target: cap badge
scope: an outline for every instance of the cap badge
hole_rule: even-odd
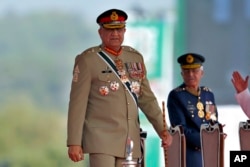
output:
[[[116,13],[114,10],[110,16],[110,19],[113,21],[119,20],[117,19],[119,18],[117,13]]]
[[[186,58],[186,62],[189,63],[193,63],[194,61],[194,57],[192,55],[188,55]]]

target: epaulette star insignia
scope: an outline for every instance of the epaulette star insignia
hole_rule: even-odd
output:
[[[174,89],[176,92],[180,92],[185,90],[185,88],[178,87]]]
[[[203,90],[208,92],[212,92],[213,91],[209,88],[205,86],[205,87],[202,88]]]

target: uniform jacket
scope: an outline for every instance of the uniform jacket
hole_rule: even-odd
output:
[[[201,118],[198,115],[198,110],[196,106],[198,101],[198,96],[192,94],[185,89],[185,84],[183,84],[178,87],[172,90],[169,94],[168,98],[167,105],[171,126],[182,125],[183,127],[186,140],[187,151],[186,154],[187,167],[202,167],[202,160],[200,148],[201,148],[200,133],[200,128],[201,124],[210,122],[205,117]],[[200,87],[201,92],[200,95],[200,100],[203,104],[205,111],[208,105],[214,107],[214,114],[218,119],[218,115],[215,102],[214,96],[210,89],[206,87]]]
[[[98,54],[98,52],[102,51],[101,47],[97,46],[88,49],[76,57],[71,88],[68,115],[68,122],[67,145],[82,145],[84,153],[103,153],[113,155],[119,157],[126,157],[126,143],[128,136],[134,141],[133,158],[141,157],[140,144],[140,126],[138,120],[138,107],[142,110],[155,129],[158,134],[163,130],[162,114],[156,98],[153,93],[150,87],[149,82],[146,77],[139,79],[128,76],[130,81],[135,81],[140,84],[141,90],[138,96],[138,106],[129,92],[127,88],[123,85],[121,81],[101,58]],[[122,54],[118,57],[125,63],[139,63],[144,65],[144,63],[142,55],[132,48],[127,46],[122,46]],[[115,91],[109,90],[109,94],[105,95],[100,95],[100,87],[106,86],[109,89],[110,83],[115,81],[115,82],[119,83],[119,89]],[[106,53],[113,61],[116,57]],[[125,69],[128,73],[128,68]]]
[[[238,103],[241,107],[242,109],[249,119],[250,119],[250,96],[249,89],[245,89],[245,90],[235,95],[236,99]]]

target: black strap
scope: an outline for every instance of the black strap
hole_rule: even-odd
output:
[[[115,65],[111,59],[104,53],[101,51],[97,53],[99,53],[99,54],[103,59],[113,70],[121,80],[121,75],[119,74],[117,69]],[[131,94],[135,101],[138,106],[138,100],[136,94],[133,92],[131,90],[130,82],[125,82],[127,83],[122,82],[127,88]]]

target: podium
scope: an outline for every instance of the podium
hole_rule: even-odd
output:
[[[202,157],[202,161],[203,167],[224,167],[224,141],[225,135],[223,132],[223,128],[221,124],[217,123],[211,123],[207,124],[202,124],[201,127],[200,136],[201,134],[201,145]]]
[[[250,150],[250,141],[249,143],[250,137],[250,120],[245,121],[247,122],[240,122],[239,125],[239,135],[240,149],[244,151]]]
[[[186,167],[186,142],[185,138],[184,131],[181,125],[177,125],[179,126],[171,127],[170,127],[169,131],[173,138],[173,141],[171,145],[167,150],[167,156],[169,157],[164,157],[168,159],[167,160],[168,167]]]

